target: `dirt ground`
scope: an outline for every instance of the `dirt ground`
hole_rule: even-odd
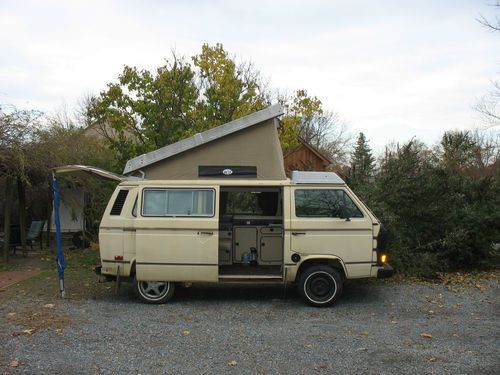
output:
[[[32,255],[27,259],[15,259],[8,271],[33,270],[35,275],[0,290],[0,373],[52,374],[123,373],[145,374],[182,373],[191,374],[250,373],[272,374],[279,373],[335,373],[356,374],[360,373],[497,374],[500,364],[500,297],[498,272],[471,275],[457,274],[443,276],[439,283],[405,279],[356,281],[347,284],[341,299],[333,308],[319,309],[305,306],[293,289],[263,286],[217,286],[205,285],[177,289],[173,300],[165,305],[145,305],[137,300],[130,285],[124,284],[120,293],[115,295],[114,283],[99,283],[91,268],[98,260],[98,252],[88,250],[67,252],[66,289],[68,298],[60,299],[53,255],[45,254]]]

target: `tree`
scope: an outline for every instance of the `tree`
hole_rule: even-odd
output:
[[[364,133],[360,132],[357,141],[352,157],[351,166],[351,179],[354,184],[366,184],[373,175],[375,158],[373,156],[367,140]]]
[[[129,159],[139,154],[145,153],[176,141],[181,138],[194,126],[194,113],[198,92],[194,79],[195,74],[190,65],[184,59],[177,57],[173,52],[173,58],[160,67],[153,73],[146,70],[139,70],[134,67],[125,66],[116,83],[108,83],[108,90],[101,92],[98,98],[92,98],[88,104],[87,111],[88,121],[95,126],[108,141],[112,149],[118,153],[119,161],[122,165]]]
[[[199,93],[196,131],[202,131],[228,122],[264,108],[269,104],[269,96],[258,72],[251,63],[245,62],[238,64],[232,59],[224,49],[222,44],[218,43],[214,46],[203,44],[201,53],[192,57],[193,63],[197,71]]]
[[[482,120],[486,128],[496,127],[500,125],[500,81],[495,81],[497,82],[493,82],[493,87],[489,93],[481,99],[475,107],[476,111],[480,114]]]
[[[283,125],[280,134],[281,145],[284,150],[299,146],[299,137],[314,147],[330,156],[333,160],[339,164],[346,162],[347,147],[350,142],[350,136],[347,134],[345,125],[341,120],[339,115],[335,111],[324,110],[321,100],[314,96],[309,96],[306,90],[298,90],[291,99],[286,112],[282,120]]]
[[[500,125],[500,81],[494,81],[492,90],[487,95],[483,97],[475,107],[475,108],[481,116],[484,123],[487,128],[498,126]],[[478,21],[489,30],[493,32],[500,32],[500,16],[497,14],[493,21],[489,19],[482,15],[481,15]],[[490,5],[500,12],[500,0],[497,0]]]
[[[22,234],[26,233],[25,213],[26,209],[24,200],[27,190],[37,187],[44,189],[48,188],[52,168],[66,164],[91,164],[107,168],[114,163],[113,154],[100,142],[94,138],[86,135],[86,129],[72,122],[60,122],[69,117],[50,117],[38,111],[20,110],[14,108],[8,112],[0,112],[0,177],[4,180],[6,203],[4,207],[4,260],[8,259],[11,211],[13,201],[16,197],[14,193],[17,189],[17,199],[19,208],[20,230]],[[21,236],[24,255],[26,248],[25,238]],[[95,190],[91,184],[87,184],[89,191]],[[50,219],[50,212],[46,212],[46,218]]]
[[[389,245],[393,265],[401,272],[435,278],[437,272],[488,267],[495,267],[500,259],[499,252],[492,247],[500,235],[500,160],[497,147],[490,139],[468,132],[448,132],[443,135],[440,145],[432,150],[415,139],[401,146],[390,148],[372,182],[363,186],[362,196],[389,231]]]
[[[201,53],[192,57],[192,65],[188,60],[173,53],[172,58],[154,72],[126,66],[116,82],[108,84],[108,88],[97,97],[87,99],[85,104],[86,124],[98,131],[118,154],[118,168],[131,158],[178,141],[184,138],[264,108],[268,103],[268,95],[261,81],[259,72],[249,63],[238,64],[230,58],[220,43],[212,47],[204,44]]]
[[[42,114],[37,111],[22,111],[14,109],[8,113],[0,112],[0,177],[4,178],[5,193],[4,210],[4,235],[3,258],[6,263],[8,260],[10,241],[10,223],[13,197],[16,183],[19,199],[19,210],[21,241],[23,255],[26,255],[26,238],[24,235],[26,231],[25,212],[24,208],[25,186],[30,181],[30,177],[38,173],[37,168],[30,163],[31,150],[39,127],[39,121]]]
[[[494,19],[495,20],[491,20],[484,16],[485,15],[480,15],[480,17],[478,20],[483,26],[492,31],[500,31],[500,16],[497,15]],[[491,6],[495,8],[500,11],[500,0],[495,0],[493,3],[489,4]]]

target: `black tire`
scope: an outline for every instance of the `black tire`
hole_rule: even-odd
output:
[[[313,265],[305,270],[300,276],[298,288],[298,292],[307,303],[316,307],[323,307],[330,306],[336,302],[341,296],[343,288],[343,283],[341,275],[339,271],[328,266],[322,265]]]
[[[144,281],[135,280],[134,285],[135,290],[137,295],[143,302],[151,304],[161,304],[165,303],[170,300],[173,296],[175,291],[175,284],[172,282]]]

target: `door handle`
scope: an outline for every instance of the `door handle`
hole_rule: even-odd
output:
[[[213,235],[213,232],[203,231],[199,232],[198,231],[198,235]]]
[[[305,232],[292,232],[292,235],[296,236],[300,235],[304,235],[307,233]]]

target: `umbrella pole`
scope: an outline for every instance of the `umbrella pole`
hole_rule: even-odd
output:
[[[54,201],[54,218],[56,230],[56,255],[57,269],[59,280],[59,286],[62,299],[65,297],[64,278],[64,271],[66,267],[66,263],[62,249],[62,241],[61,232],[59,210],[60,196],[60,192],[54,172],[52,175],[52,186]]]

